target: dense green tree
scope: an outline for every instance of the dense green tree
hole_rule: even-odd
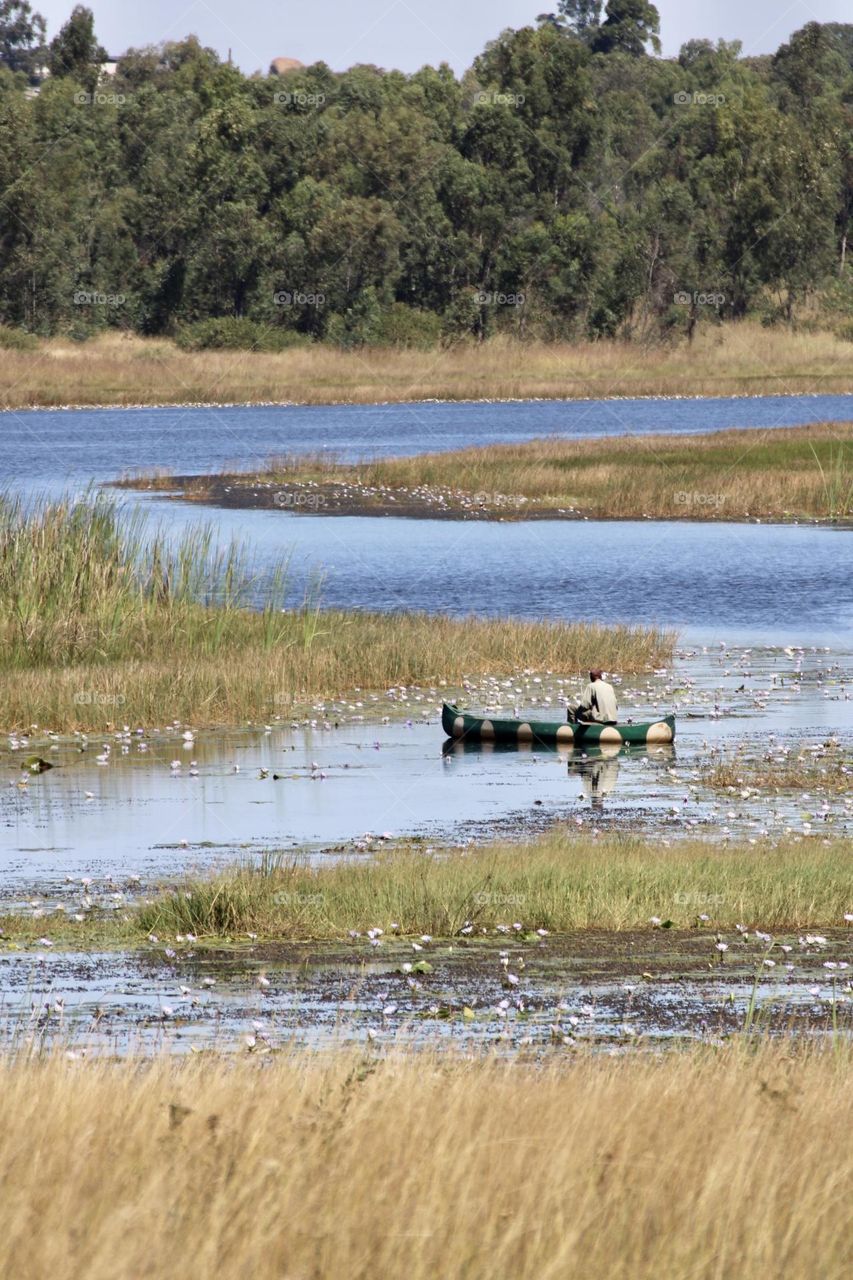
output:
[[[660,20],[656,7],[647,0],[608,0],[605,19],[594,31],[592,47],[596,52],[609,53],[620,51],[635,56],[642,56],[646,51],[646,45],[650,44],[656,53],[660,52]]]
[[[549,13],[540,15],[537,21],[567,31],[585,40],[592,39],[600,24],[602,0],[558,0],[557,14]]]
[[[97,86],[102,56],[87,9],[76,9],[51,48],[52,75],[27,95],[27,66],[0,59],[0,323],[85,335],[107,326],[267,343],[320,339],[349,345],[485,336],[690,338],[698,325],[750,314],[795,324],[815,291],[832,297],[841,326],[850,303],[848,239],[853,201],[853,26],[809,23],[771,57],[743,58],[737,42],[690,40],[673,60],[645,55],[657,36],[657,11],[640,0],[612,0],[607,4],[561,2],[553,20],[498,35],[458,80],[446,65],[408,75],[360,65],[338,75],[321,63],[276,76],[246,77],[193,38],[125,53],[94,111],[79,96]],[[15,20],[30,9],[0,0],[0,16]],[[33,48],[39,34],[33,13],[33,31],[7,48]]]
[[[13,72],[22,72],[33,82],[45,56],[44,40],[46,27],[44,18],[33,10],[28,0],[0,0],[0,64]]]
[[[79,5],[74,8],[70,17],[50,43],[48,50],[48,64],[51,77],[70,77],[91,93],[97,84],[101,67],[107,57],[107,52],[98,42],[94,33],[94,15],[88,8]]]

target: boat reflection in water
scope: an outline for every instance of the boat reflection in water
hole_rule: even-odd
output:
[[[563,745],[549,746],[528,742],[511,743],[448,738],[441,747],[445,757],[472,756],[535,754],[558,756],[566,760],[568,776],[580,779],[583,795],[595,810],[603,810],[605,800],[617,787],[621,768],[629,762],[644,762],[650,767],[668,768],[676,758],[673,744],[604,744],[581,749]]]

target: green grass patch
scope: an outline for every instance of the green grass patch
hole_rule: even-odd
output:
[[[849,869],[853,843],[848,839],[727,846],[688,842],[665,847],[658,842],[624,837],[591,838],[556,832],[530,843],[445,852],[414,846],[395,849],[370,862],[340,863],[319,868],[284,860],[256,869],[244,868],[201,880],[191,879],[139,911],[140,933],[233,937],[251,932],[267,938],[332,940],[376,928],[408,935],[457,936],[464,928],[495,930],[500,924],[560,932],[588,928],[620,930],[650,927],[652,917],[686,928],[707,914],[709,926],[730,927],[738,923],[767,927],[841,924],[852,905]]]

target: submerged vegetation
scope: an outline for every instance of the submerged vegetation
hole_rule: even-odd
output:
[[[640,670],[659,665],[671,657],[674,634],[652,629],[497,620],[453,619],[428,615],[323,611],[317,598],[288,605],[287,564],[259,577],[244,547],[217,548],[211,529],[200,528],[172,541],[156,533],[149,537],[143,520],[124,516],[111,501],[96,499],[73,504],[43,503],[29,511],[13,500],[0,504],[0,724],[8,729],[38,726],[56,731],[124,724],[148,726],[190,720],[195,726],[262,721],[276,714],[290,714],[297,700],[331,696],[350,690],[455,680],[474,672],[511,672],[524,667],[579,672],[596,660],[609,669]]]
[[[2,1272],[24,1279],[136,1280],[143,1275],[351,1276],[354,1280],[399,1272],[415,1280],[446,1276],[604,1276],[625,1280],[671,1275],[709,1277],[737,1270],[750,1275],[842,1277],[850,1252],[841,1226],[853,1165],[848,1135],[853,1116],[849,1046],[794,1046],[785,1039],[664,1054],[588,1055],[559,1046],[542,1063],[448,1054],[303,1053],[226,1063],[206,1057],[151,1062],[70,1061],[64,1056],[1,1063],[0,1117],[6,1184],[0,1215]]]
[[[747,518],[845,520],[853,516],[853,423],[840,422],[771,430],[730,430],[691,436],[654,435],[585,440],[557,438],[347,464],[321,457],[274,458],[263,472],[186,477],[146,476],[124,481],[127,487],[168,491],[178,489],[187,500],[301,510],[474,518],[530,519],[539,516],[607,518],[674,518],[734,520]]]
[[[719,757],[707,765],[701,772],[702,781],[713,789],[742,792],[743,787],[756,793],[794,791],[802,793],[845,794],[853,791],[853,754],[835,739],[818,746],[804,746],[799,749],[792,749],[779,744],[765,754],[762,761],[740,755]]]
[[[757,923],[764,927],[840,924],[850,908],[850,841],[788,840],[782,843],[720,845],[698,841],[666,842],[649,838],[575,836],[559,830],[533,841],[450,851],[399,847],[369,862],[343,862],[317,867],[284,857],[262,868],[246,867],[186,883],[142,908],[138,923],[142,932],[223,937],[254,933],[269,938],[332,940],[372,929],[450,938],[471,924],[474,931],[514,925],[560,932],[584,928],[623,929],[647,928],[654,917],[687,928],[704,912],[708,928]]]

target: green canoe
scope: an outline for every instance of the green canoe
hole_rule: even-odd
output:
[[[564,722],[487,718],[461,712],[455,705],[444,703],[442,710],[442,727],[449,738],[519,743],[538,742],[548,745],[562,744],[574,746],[608,743],[671,743],[675,736],[675,716],[667,716],[654,722],[605,724],[572,724]]]

